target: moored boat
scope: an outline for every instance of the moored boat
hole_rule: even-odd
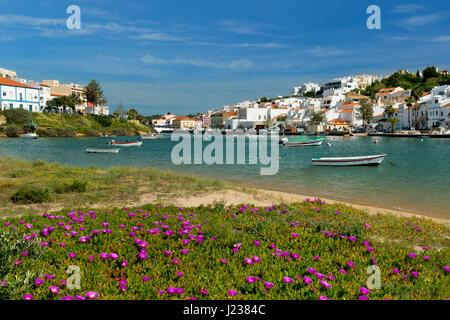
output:
[[[376,166],[380,164],[384,159],[388,155],[384,154],[379,155],[358,156],[354,157],[342,157],[320,158],[312,158],[313,165],[330,166],[355,166],[359,165]]]
[[[39,136],[35,133],[28,133],[21,135],[20,138],[29,139],[37,139],[38,137]]]
[[[158,139],[163,138],[163,135],[159,134],[150,134],[148,135],[140,135],[140,139]]]
[[[283,145],[286,146],[296,146],[300,147],[307,146],[320,146],[326,138],[322,137],[309,137],[301,136],[293,139],[289,139],[288,141],[283,140]]]
[[[109,144],[120,147],[128,147],[141,146],[143,142],[142,139],[140,142],[139,140],[123,142],[117,142],[113,140],[112,141],[107,144]]]
[[[120,149],[103,149],[91,148],[87,148],[86,151],[88,153],[116,153],[116,154],[120,152]]]

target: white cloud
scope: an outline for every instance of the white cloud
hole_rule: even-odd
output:
[[[66,19],[39,18],[32,17],[19,15],[0,15],[0,24],[17,25],[23,25],[39,27],[40,26],[58,26],[65,25]]]
[[[450,36],[439,36],[441,37],[436,37],[431,40],[433,42],[449,42],[450,40]]]
[[[132,36],[133,39],[146,40],[169,41],[178,41],[183,40],[183,38],[172,36],[164,33],[158,32],[152,32],[150,33],[146,33],[136,36]]]
[[[342,50],[335,47],[322,47],[318,45],[313,48],[306,50],[306,52],[315,56],[320,57],[325,57],[341,55],[345,54],[346,52]]]
[[[218,62],[200,59],[186,59],[177,57],[173,59],[164,59],[156,57],[149,55],[144,55],[140,60],[148,64],[163,65],[189,65],[198,67],[221,68],[229,69],[244,68],[249,68],[253,66],[253,60],[243,59],[233,60],[229,62]]]
[[[241,44],[236,44],[232,46],[239,47],[253,47],[266,48],[285,47],[286,47],[286,45],[275,43],[239,43]]]
[[[231,32],[242,35],[265,35],[269,34],[264,30],[271,29],[279,29],[279,27],[275,25],[269,24],[260,24],[262,23],[254,24],[249,24],[248,22],[244,22],[233,20],[221,20],[216,23],[224,29]]]
[[[425,9],[426,8],[422,5],[416,4],[405,4],[403,5],[398,5],[390,12],[405,14],[414,12]]]
[[[422,27],[426,25],[431,24],[440,20],[444,18],[445,16],[443,13],[439,12],[436,12],[432,13],[412,16],[408,18],[402,20],[403,26],[407,28]]]

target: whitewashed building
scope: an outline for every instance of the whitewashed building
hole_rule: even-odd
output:
[[[319,84],[311,82],[306,82],[299,86],[293,87],[291,94],[291,96],[297,96],[305,94],[307,92],[315,92],[319,91],[321,87],[320,86]]]
[[[2,110],[22,108],[31,112],[40,112],[40,90],[31,86],[6,78],[0,78],[0,104]]]
[[[448,114],[449,110],[450,98],[450,85],[444,85],[433,88],[430,94],[430,100],[428,106],[428,117],[427,121],[428,129],[435,129],[435,128],[448,126]]]

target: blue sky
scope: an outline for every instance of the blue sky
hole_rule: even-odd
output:
[[[113,108],[121,101],[127,108],[133,106],[146,115],[168,112],[186,114],[263,96],[288,95],[293,86],[306,81],[322,81],[345,75],[363,73],[385,75],[403,67],[412,71],[434,64],[441,69],[448,69],[450,53],[450,6],[448,1],[346,1],[242,0],[238,1],[188,0],[117,1],[105,0],[75,1],[51,0],[10,1],[0,0],[0,67],[16,70],[20,76],[36,80],[57,79],[63,82],[85,83],[95,78],[102,84],[108,101]],[[66,8],[73,3],[81,8],[81,30],[67,30],[66,25]],[[381,8],[381,30],[368,30],[366,8],[373,3]]]

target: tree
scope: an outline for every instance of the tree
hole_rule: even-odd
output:
[[[25,124],[32,120],[32,113],[26,110],[21,108],[16,108],[18,109],[9,109],[4,111],[7,124]]]
[[[417,116],[419,107],[418,105],[418,101],[423,95],[424,91],[423,87],[419,86],[418,86],[413,89],[411,94],[415,101],[414,116],[414,127],[416,128],[418,123],[417,122]]]
[[[325,119],[325,115],[323,113],[319,111],[320,112],[315,112],[311,115],[310,124],[315,125],[319,125],[323,123]]]
[[[258,100],[260,103],[270,102],[271,100],[270,99],[266,97],[263,97]]]
[[[315,98],[316,94],[316,92],[314,91],[310,91],[306,92],[302,95],[305,97]]]
[[[412,104],[414,100],[414,98],[410,96],[410,97],[407,98],[406,101],[408,108],[408,124],[410,130],[411,127],[411,110]]]
[[[23,128],[24,133],[33,133],[37,130],[38,126],[33,120],[32,120],[28,122]]]
[[[75,113],[75,109],[76,105],[79,105],[83,103],[82,99],[75,93],[73,92],[67,99],[70,107],[72,108],[74,113]]]
[[[83,91],[83,95],[87,102],[91,103],[95,106],[99,105],[103,105],[107,103],[107,101],[104,95],[103,91],[99,83],[94,79],[95,80],[92,80],[85,86]]]
[[[423,77],[423,82],[425,82],[430,78],[438,78],[439,76],[439,74],[435,66],[429,66],[424,69],[422,73]]]
[[[363,125],[365,128],[367,123],[368,124],[373,118],[373,107],[371,102],[367,99],[361,99],[360,102],[360,107],[357,111],[356,117],[362,120],[363,121]]]
[[[139,113],[136,109],[132,108],[133,109],[129,109],[126,113],[127,116],[129,120],[136,120],[136,119],[139,114]]]
[[[113,114],[116,118],[124,118],[126,114],[126,111],[125,111],[122,103],[120,102],[116,110]]]
[[[393,117],[396,111],[395,110],[392,105],[390,105],[385,108],[385,114],[389,115],[388,116],[387,122],[390,123],[391,127],[391,133],[394,133],[394,129],[395,125],[399,122],[399,119],[395,117]]]

